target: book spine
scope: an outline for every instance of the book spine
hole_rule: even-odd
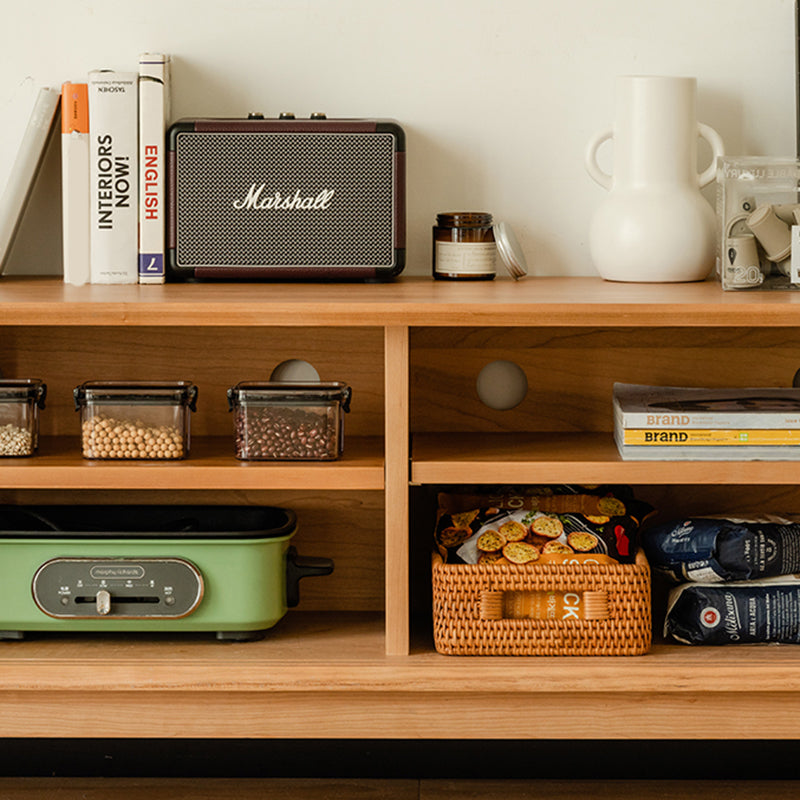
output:
[[[136,283],[138,279],[138,195],[137,191],[138,161],[138,77],[135,72],[92,71],[89,76],[90,179],[90,274],[92,283]]]
[[[88,84],[67,82],[62,85],[61,106],[62,121],[61,136],[62,158],[62,209],[63,279],[66,284],[80,285],[90,282],[90,258],[89,241],[90,231],[89,212],[90,206],[89,185],[89,139]]]
[[[619,446],[619,452],[622,459],[628,461],[733,461],[800,461],[800,447],[753,446],[732,451],[728,446],[688,447],[665,446],[661,447],[627,446]]]
[[[621,429],[662,430],[687,429],[722,430],[773,429],[800,429],[800,415],[796,410],[788,411],[773,411],[725,413],[726,412],[696,414],[680,412],[672,413],[653,413],[630,411],[624,411],[615,403],[613,412],[615,425]]]
[[[165,137],[168,124],[170,90],[169,57],[162,54],[142,54],[139,61],[139,244],[138,277],[139,283],[146,284],[163,283],[165,279],[165,220],[166,184]]]
[[[797,446],[800,442],[800,430],[773,430],[765,429],[733,430],[675,429],[667,430],[655,430],[625,429],[622,443],[626,445],[653,447],[674,446],[716,446],[739,447],[768,446]]]

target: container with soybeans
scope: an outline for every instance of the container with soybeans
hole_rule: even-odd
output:
[[[81,449],[83,458],[91,459],[154,460],[186,458],[189,454],[190,436],[190,412],[196,411],[197,387],[189,381],[161,382],[92,381],[81,384],[74,389],[75,408],[81,415]]]
[[[39,379],[0,379],[0,457],[32,456],[38,447],[39,410],[45,407],[46,385]]]

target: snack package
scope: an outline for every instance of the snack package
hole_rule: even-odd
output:
[[[653,511],[651,506],[636,500],[628,487],[610,487],[534,486],[472,489],[440,493],[435,538],[435,543],[445,563],[479,563],[524,564],[576,562],[599,563],[634,563],[641,521]]]
[[[688,583],[671,590],[664,629],[665,635],[687,644],[720,645],[738,643],[800,643],[800,579],[794,576],[730,584]]]
[[[757,579],[800,572],[800,524],[780,517],[767,517],[756,519],[742,519],[699,517],[678,520],[648,529],[642,533],[642,544],[652,568],[675,582],[714,582]]]

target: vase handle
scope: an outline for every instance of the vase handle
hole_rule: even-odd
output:
[[[719,134],[711,127],[702,123],[698,123],[698,135],[707,141],[711,147],[712,151],[712,159],[711,163],[698,177],[700,189],[704,187],[713,181],[716,177],[717,163],[717,158],[725,155],[724,144]]]
[[[597,160],[597,152],[600,146],[606,141],[613,138],[613,129],[607,129],[596,134],[589,142],[585,153],[585,167],[590,176],[601,186],[608,190],[612,188],[613,180],[612,176],[603,171],[598,165]]]

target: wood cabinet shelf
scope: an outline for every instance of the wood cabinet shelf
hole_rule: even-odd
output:
[[[58,714],[60,736],[149,736],[157,724],[160,736],[204,737],[212,734],[219,737],[544,738],[673,738],[680,723],[681,738],[751,738],[754,721],[769,713],[770,725],[760,725],[767,738],[795,738],[800,724],[791,711],[800,695],[798,656],[792,647],[693,648],[658,643],[646,657],[457,658],[436,654],[425,636],[414,642],[407,657],[391,657],[384,654],[383,620],[381,614],[290,612],[261,642],[225,644],[200,635],[118,636],[39,635],[23,642],[5,643],[0,650],[0,694],[15,710],[0,717],[0,736],[51,736],[53,715]],[[724,712],[726,696],[736,697],[737,715]],[[81,708],[73,719],[58,709]],[[163,713],[166,707],[182,709],[178,715]]]
[[[690,648],[658,642],[647,655],[633,658],[455,658],[434,652],[429,612],[417,619],[430,542],[433,520],[410,520],[411,500],[439,485],[517,483],[622,483],[646,489],[647,501],[675,513],[739,511],[744,501],[764,511],[800,513],[800,462],[638,462],[621,460],[612,441],[612,381],[713,386],[789,384],[800,363],[800,293],[724,293],[717,284],[625,285],[589,278],[538,278],[449,285],[417,277],[376,285],[209,284],[70,287],[53,278],[3,278],[0,282],[0,369],[5,376],[43,378],[49,387],[40,452],[33,458],[0,460],[0,492],[7,502],[195,502],[199,490],[210,502],[281,503],[298,510],[302,548],[335,558],[334,574],[303,591],[301,601],[260,643],[232,644],[197,635],[38,634],[19,642],[0,642],[0,737],[53,737],[53,719],[59,720],[59,735],[103,737],[295,738],[793,739],[800,737],[800,651],[793,647]],[[224,389],[235,381],[263,378],[286,357],[309,360],[326,380],[345,380],[354,386],[342,460],[322,463],[244,463],[234,459]],[[180,462],[100,462],[80,458],[71,390],[83,380],[121,378],[191,379],[201,387],[190,458]],[[519,407],[503,411],[484,407],[475,391],[475,376],[487,361],[514,360],[528,374],[529,392]]]
[[[37,454],[30,458],[0,460],[0,487],[17,489],[232,490],[282,489],[384,490],[384,463],[381,440],[375,437],[350,437],[342,459],[328,462],[244,462],[234,458],[232,437],[197,437],[192,441],[190,457],[177,461],[127,461],[83,459],[80,454],[80,441],[74,437],[49,437],[42,440]]]
[[[782,461],[623,461],[619,455],[611,433],[479,434],[451,434],[416,434],[413,439],[411,481],[419,484],[456,483],[515,483],[520,484],[567,483],[590,484],[604,483],[649,484],[797,484],[800,480],[800,462]]]
[[[469,695],[495,687],[525,695],[584,692],[603,694],[656,691],[678,695],[696,692],[735,691],[741,693],[800,692],[799,654],[791,647],[756,646],[700,648],[657,642],[649,655],[634,657],[456,657],[437,654],[426,635],[416,635],[408,655],[398,659],[384,653],[382,614],[375,612],[289,612],[261,641],[237,643],[217,642],[212,634],[113,634],[98,635],[34,633],[21,642],[6,642],[0,652],[0,690],[129,691],[323,692],[332,693],[393,691],[434,695],[445,689],[448,695]],[[755,670],[759,681],[750,679]]]
[[[252,327],[284,325],[339,327],[434,326],[534,327],[569,326],[675,327],[694,328],[740,326],[796,327],[800,296],[792,292],[723,292],[715,281],[691,284],[620,284],[593,278],[536,278],[517,282],[500,277],[488,287],[485,282],[447,284],[409,276],[384,284],[231,284],[96,285],[73,287],[51,277],[35,278],[4,276],[0,285],[1,325],[93,327],[97,326]]]

